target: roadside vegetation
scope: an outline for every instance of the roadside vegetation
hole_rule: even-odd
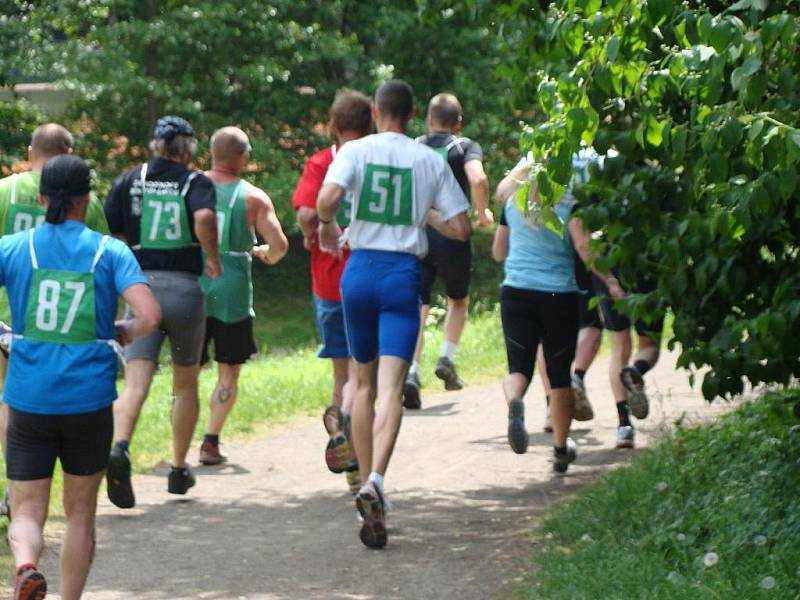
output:
[[[800,599],[800,411],[800,388],[782,392],[768,392],[713,424],[687,428],[679,421],[656,447],[640,452],[629,466],[612,471],[588,489],[578,494],[567,506],[553,510],[532,544],[534,575],[518,591],[517,598],[559,600],[645,598],[652,600],[698,600],[728,598]]]

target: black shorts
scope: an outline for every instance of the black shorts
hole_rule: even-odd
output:
[[[501,292],[501,317],[508,359],[509,373],[521,373],[530,381],[533,375],[538,345],[542,342],[548,377],[552,389],[567,388],[571,386],[571,367],[575,354],[578,330],[578,299],[576,293],[550,293],[503,286]]]
[[[590,327],[598,329],[603,329],[603,323],[598,304],[591,309],[589,305],[591,301],[595,296],[594,292],[581,290],[578,295],[579,329]]]
[[[219,363],[234,365],[240,365],[244,363],[257,353],[257,347],[254,339],[253,326],[253,319],[249,318],[235,323],[226,323],[212,317],[207,317],[202,356],[202,365],[210,361],[209,346],[213,340],[214,346],[214,360]]]
[[[600,305],[605,329],[616,332],[628,330],[631,326],[631,322],[628,316],[617,311],[614,307],[614,302],[609,296],[606,287],[599,279],[595,278],[595,291],[601,298]],[[633,324],[638,335],[648,337],[658,342],[661,336],[664,324],[664,314],[653,320],[647,321],[640,319]],[[650,293],[656,289],[656,283],[645,279],[639,281],[631,292],[641,294]]]
[[[94,412],[68,415],[48,415],[29,413],[9,407],[6,454],[7,480],[28,481],[51,478],[53,474],[56,458],[59,458],[64,472],[71,475],[86,476],[101,472],[106,468],[113,435],[113,408],[109,406]]]
[[[429,246],[428,254],[421,261],[422,286],[421,295],[422,304],[431,305],[431,293],[437,274],[442,278],[445,286],[445,293],[449,298],[460,299],[467,297],[469,292],[470,274],[472,259],[472,247],[469,241],[464,242],[447,238],[431,227],[425,227]]]

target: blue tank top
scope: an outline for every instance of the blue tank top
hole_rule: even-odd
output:
[[[566,225],[575,202],[565,198],[556,205],[556,213],[564,223],[564,233],[561,237],[541,223],[533,223],[524,216],[513,200],[509,198],[504,207],[505,218],[509,229],[509,253],[505,263],[505,276],[503,284],[514,288],[556,293],[578,292],[574,271],[574,252]]]

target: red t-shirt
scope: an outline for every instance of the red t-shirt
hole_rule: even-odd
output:
[[[345,264],[350,252],[346,247],[343,251],[343,257],[341,261],[335,256],[320,249],[316,233],[311,237],[311,264],[312,288],[315,294],[324,300],[333,301],[341,301],[340,286],[340,280]],[[292,205],[296,210],[304,206],[316,209],[316,201],[318,193],[322,186],[327,171],[335,156],[336,146],[331,146],[311,156],[306,163],[303,173],[292,197]]]

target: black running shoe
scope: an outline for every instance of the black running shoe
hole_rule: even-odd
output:
[[[632,415],[638,419],[643,419],[647,417],[649,413],[649,401],[644,389],[645,387],[643,377],[636,368],[631,366],[624,366],[620,372],[620,379],[627,391],[627,398],[628,406]]]
[[[191,471],[188,467],[179,468],[173,467],[170,468],[168,476],[168,492],[172,494],[177,494],[181,495],[185,494],[189,489],[195,485],[195,478]]]
[[[577,450],[575,442],[571,438],[567,438],[566,445],[566,452],[563,454],[557,454],[554,449],[553,469],[555,473],[562,474],[566,472],[570,463],[574,462],[577,456]]]
[[[131,482],[131,465],[128,451],[118,446],[114,446],[110,452],[106,475],[107,483],[107,494],[110,501],[116,506],[123,509],[131,508],[135,506],[135,498]]]
[[[524,425],[524,405],[521,400],[516,399],[509,402],[508,421],[508,441],[513,451],[518,454],[523,454],[527,452],[529,437]]]
[[[445,356],[441,356],[438,360],[435,370],[435,375],[444,382],[446,390],[450,391],[461,390],[465,385],[463,381],[458,377],[455,366],[451,360]]]

